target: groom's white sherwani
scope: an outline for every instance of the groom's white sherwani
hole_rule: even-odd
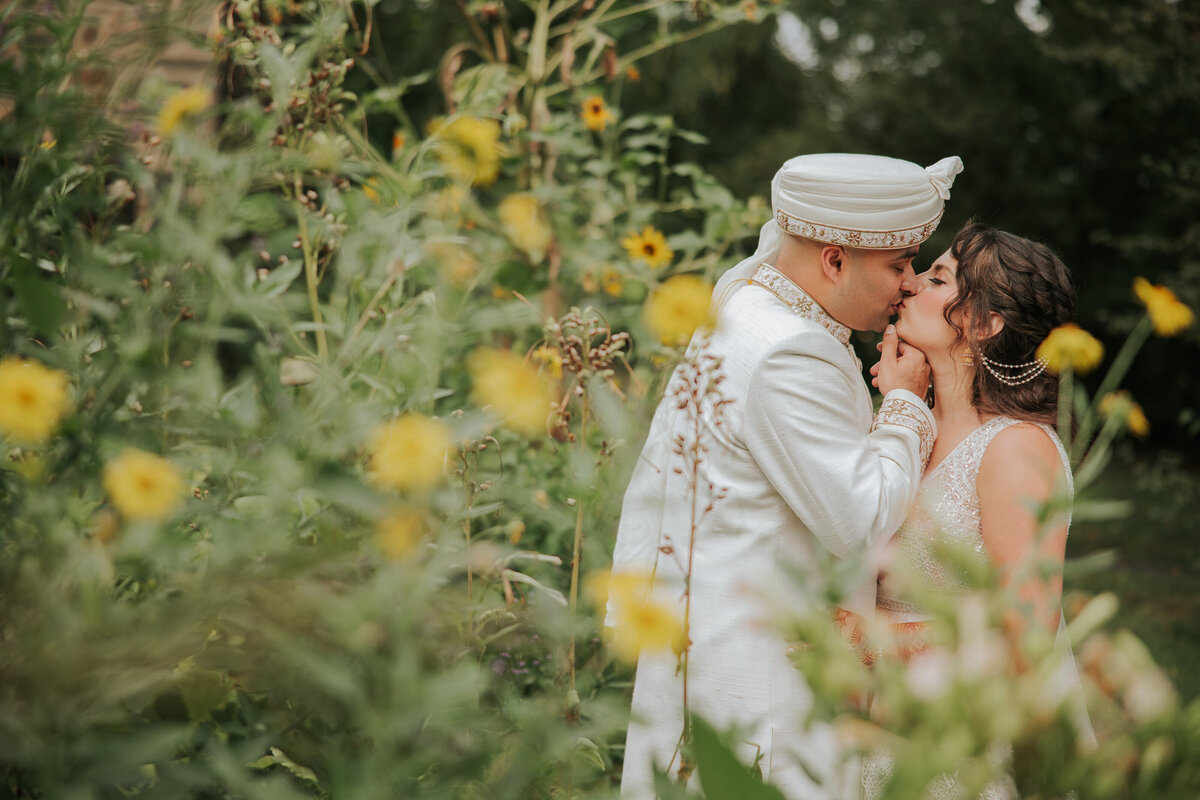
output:
[[[707,352],[721,358],[722,394],[728,401],[717,425],[711,413],[703,418],[703,443],[708,447],[699,470],[700,510],[708,503],[709,489],[725,496],[699,517],[693,547],[688,686],[690,708],[722,728],[736,725],[744,734],[740,755],[791,798],[834,798],[859,787],[839,787],[833,774],[838,755],[831,730],[805,724],[813,696],[801,674],[789,663],[785,638],[771,627],[770,619],[804,601],[792,575],[799,574],[807,590],[823,585],[821,549],[837,559],[861,559],[898,529],[914,496],[934,437],[933,417],[917,396],[901,389],[888,394],[875,420],[870,397],[849,342],[850,330],[829,317],[810,297],[774,269],[764,266],[722,306]],[[677,407],[669,385],[626,493],[612,570],[654,572],[657,594],[682,600],[692,512],[686,469],[676,443],[694,440],[695,415]],[[651,760],[673,773],[680,766],[676,749],[682,728],[682,682],[672,653],[643,653],[638,663],[621,796],[646,799],[654,796]],[[874,573],[844,605],[864,615],[874,611]],[[608,624],[617,624],[618,609],[610,604]]]

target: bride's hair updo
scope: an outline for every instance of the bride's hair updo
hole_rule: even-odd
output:
[[[1016,369],[996,369],[1003,377],[1019,376],[1025,365],[1035,361],[1037,347],[1054,328],[1073,320],[1076,308],[1075,289],[1069,271],[1053,251],[1045,245],[971,221],[957,233],[949,250],[956,260],[958,295],[944,308],[945,319],[958,333],[957,342],[966,341],[976,363],[971,389],[971,403],[979,412],[1053,424],[1056,419],[1058,377],[1046,370],[1027,382],[1012,386],[997,379],[982,362],[984,357],[1002,365],[1014,365]],[[1003,330],[990,336],[992,313],[1003,319]]]

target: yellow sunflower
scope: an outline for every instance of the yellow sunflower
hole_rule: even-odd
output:
[[[381,425],[372,434],[369,445],[371,453],[368,468],[373,479],[380,485],[401,490],[426,490],[435,487],[444,477],[446,463],[453,443],[450,428],[443,422],[417,413],[409,413]]]
[[[69,407],[68,392],[68,377],[64,372],[46,367],[38,362],[15,357],[6,357],[0,363],[0,434],[22,442],[35,443],[45,440],[56,428]]]
[[[1086,331],[1071,322],[1053,329],[1036,351],[1037,358],[1044,360],[1051,372],[1060,373],[1067,369],[1079,374],[1089,372],[1098,366],[1103,359],[1104,349],[1102,343]]]
[[[602,97],[597,94],[586,99],[582,105],[581,117],[588,128],[595,132],[602,132],[610,124],[616,121],[616,117],[611,113]]]
[[[686,346],[696,329],[711,324],[710,306],[712,287],[707,281],[696,275],[677,275],[668,279],[648,296],[644,308],[644,318],[647,326],[666,346],[679,347]]]
[[[1109,393],[1102,398],[1098,408],[1099,413],[1104,417],[1118,416],[1129,431],[1139,438],[1144,438],[1149,434],[1150,425],[1140,405],[1134,401],[1127,391],[1122,390],[1114,393]]]
[[[207,88],[199,86],[192,86],[180,90],[167,98],[159,112],[156,126],[159,133],[165,137],[171,136],[185,120],[189,120],[202,112],[211,105],[212,97],[211,93]]]
[[[498,176],[502,149],[499,142],[501,131],[499,123],[494,120],[470,116],[460,116],[447,123],[438,119],[430,126],[431,132],[438,137],[436,152],[450,176],[457,180],[479,186],[492,184]]]
[[[1172,290],[1164,286],[1152,284],[1142,277],[1134,279],[1133,288],[1136,296],[1146,307],[1156,334],[1163,337],[1175,336],[1191,325],[1194,320],[1194,315],[1191,309],[1179,300]]]
[[[413,554],[426,537],[428,530],[424,517],[420,512],[412,508],[402,508],[394,511],[379,520],[376,529],[376,541],[379,548],[389,559],[400,560]]]
[[[480,347],[468,358],[468,368],[472,381],[472,396],[475,403],[499,419],[502,424],[518,432],[531,435],[545,432],[550,411],[556,400],[552,382],[534,366],[511,351]]]
[[[622,242],[630,258],[643,261],[652,269],[658,269],[668,266],[673,258],[673,252],[668,245],[663,234],[659,231],[650,226],[646,226],[641,233],[630,233]]]
[[[162,520],[170,516],[177,508],[183,499],[184,483],[182,475],[172,462],[159,456],[134,448],[129,448],[105,464],[103,472],[103,485],[113,504],[124,517],[135,520]]]

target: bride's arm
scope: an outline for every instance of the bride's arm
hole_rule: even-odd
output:
[[[980,465],[976,486],[980,502],[982,540],[989,559],[1000,569],[1005,586],[1019,579],[1016,591],[1019,607],[1009,621],[1021,629],[1031,618],[1052,631],[1058,626],[1062,587],[1062,572],[1068,523],[1065,512],[1054,514],[1044,521],[1038,520],[1039,510],[1066,484],[1061,461],[1056,446],[1043,430],[1029,423],[1010,426],[997,434],[986,450]]]

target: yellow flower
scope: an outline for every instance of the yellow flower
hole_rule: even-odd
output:
[[[377,190],[379,183],[378,177],[371,177],[366,180],[362,187],[363,194],[374,203],[378,204],[380,201],[380,196]]]
[[[501,149],[499,142],[501,130],[497,121],[462,115],[447,123],[438,120],[431,126],[432,132],[438,137],[437,154],[450,175],[457,180],[477,185],[489,185],[498,177]]]
[[[652,576],[649,572],[638,570],[631,570],[616,572],[609,570],[592,572],[585,580],[584,591],[596,607],[604,607],[610,598],[619,603],[629,600],[644,600],[649,594],[652,587]]]
[[[411,412],[375,428],[368,444],[371,452],[368,469],[373,479],[381,486],[403,490],[411,489],[424,490],[432,488],[441,482],[449,452],[453,442],[450,429],[444,422]]]
[[[1051,372],[1059,373],[1069,368],[1080,375],[1090,371],[1101,363],[1104,351],[1102,343],[1090,334],[1071,322],[1054,329],[1039,346],[1036,352],[1036,357],[1047,362],[1047,367]]]
[[[518,432],[530,435],[545,432],[549,413],[555,401],[552,383],[532,365],[511,351],[486,348],[479,348],[468,358],[468,367],[473,384],[472,395],[475,403],[489,411],[505,425]]]
[[[622,243],[631,259],[644,261],[651,269],[658,269],[670,264],[674,255],[661,232],[647,225],[641,233],[631,233],[624,239]]]
[[[551,239],[551,231],[539,202],[533,195],[526,193],[514,193],[505,197],[499,204],[498,213],[504,233],[515,246],[526,253],[536,262],[541,260],[549,247]]]
[[[441,270],[451,285],[459,289],[467,287],[478,272],[478,263],[472,255],[466,248],[456,244],[448,243],[433,243],[429,248],[431,254],[439,262]]]
[[[581,116],[587,128],[595,132],[601,132],[611,123],[616,122],[616,117],[609,111],[603,98],[597,94],[583,101]]]
[[[1151,284],[1141,276],[1134,280],[1133,287],[1136,296],[1146,307],[1156,334],[1163,337],[1170,337],[1178,334],[1191,325],[1194,320],[1194,315],[1191,309],[1179,300],[1172,290],[1164,286]]]
[[[507,524],[506,531],[511,545],[515,546],[519,544],[526,530],[526,525],[522,520],[514,519]]]
[[[161,136],[170,137],[182,122],[204,111],[211,103],[211,94],[207,88],[199,86],[193,86],[180,90],[168,98],[165,102],[157,117],[157,129]]]
[[[105,464],[102,482],[115,507],[125,517],[132,520],[162,520],[170,516],[179,506],[183,497],[184,483],[178,468],[168,459],[134,448],[129,448]]]
[[[674,607],[653,598],[651,594],[652,582],[647,574],[639,572],[597,573],[590,577],[585,588],[596,606],[602,606],[611,601],[614,607],[615,627],[609,634],[611,647],[619,657],[630,662],[636,662],[640,652],[668,650],[681,653],[686,646],[685,632],[679,615]]]
[[[625,69],[625,77],[632,82],[636,82],[640,81],[641,75],[637,67],[631,65]]]
[[[543,345],[535,350],[533,354],[533,358],[548,366],[552,375],[557,379],[561,378],[563,374],[563,358],[558,348],[547,345]]]
[[[620,297],[624,289],[624,279],[621,273],[612,268],[606,268],[603,277],[603,287],[605,292],[615,297]]]
[[[675,275],[649,294],[644,307],[644,318],[648,328],[667,346],[685,346],[697,329],[711,324],[710,305],[712,285],[697,275]]]
[[[1134,401],[1127,391],[1121,391],[1107,394],[1101,401],[1098,408],[1100,414],[1107,418],[1115,415],[1119,416],[1127,429],[1137,437],[1144,438],[1149,434],[1150,426],[1142,408]]]
[[[32,443],[43,441],[53,432],[68,409],[68,379],[65,372],[48,368],[36,361],[28,361],[18,357],[6,357],[0,363],[0,433],[17,441]]]
[[[467,190],[456,184],[430,195],[429,210],[432,215],[445,219],[461,216],[464,204],[468,198]]]
[[[395,560],[401,560],[411,555],[422,542],[428,531],[422,514],[411,508],[403,508],[394,511],[378,521],[376,528],[376,540],[378,548],[388,557]]]

